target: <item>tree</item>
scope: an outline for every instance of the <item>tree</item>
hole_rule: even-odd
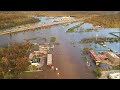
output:
[[[12,75],[16,75],[19,74],[24,71],[28,69],[30,63],[29,62],[29,57],[28,59],[29,53],[28,49],[29,50],[31,47],[32,49],[32,45],[28,42],[26,42],[21,44],[19,43],[15,43],[10,45],[9,47],[5,48],[1,48],[0,51],[0,77],[3,78],[10,78],[14,76]]]

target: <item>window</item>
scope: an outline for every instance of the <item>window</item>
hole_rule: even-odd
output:
[[[40,58],[37,58],[37,62],[40,62]]]
[[[36,58],[32,60],[32,63],[36,63],[40,62],[40,58]]]

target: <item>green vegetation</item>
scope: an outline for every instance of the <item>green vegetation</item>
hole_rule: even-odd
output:
[[[85,56],[82,58],[86,61],[87,61],[87,57]]]
[[[22,76],[23,75],[28,76],[33,72],[22,72],[21,75]]]
[[[29,51],[31,47],[32,49],[32,45],[28,42],[26,42],[21,44],[19,43],[15,43],[10,45],[6,48],[0,48],[0,78],[5,78],[10,79],[24,71],[27,70],[30,64],[29,60],[28,56],[29,58],[29,53],[30,53]]]
[[[56,40],[56,38],[55,37],[51,37],[50,42],[55,42]]]
[[[30,65],[29,69],[32,70],[37,70],[37,66],[33,65]]]
[[[71,32],[75,32],[74,29],[75,28],[70,28],[65,32],[73,33]]]
[[[69,23],[65,24],[60,25],[62,26],[67,26],[71,24]]]
[[[115,70],[120,70],[120,65],[116,66],[112,66],[112,69]]]
[[[83,29],[78,32],[88,32],[97,31],[99,29],[90,28],[86,29],[80,28]]]
[[[27,24],[34,23],[39,21],[39,19],[27,16],[20,14],[10,12],[12,13],[8,13],[0,12],[0,29],[4,29],[9,28],[16,26]]]
[[[97,66],[93,71],[95,74],[98,79],[101,75],[101,72],[99,68]]]
[[[89,50],[92,50],[92,48],[84,48],[83,50],[83,54],[87,54]]]
[[[73,33],[71,32],[75,32],[75,30],[73,29],[80,27],[80,25],[76,25],[76,26],[70,28],[65,32]]]
[[[93,31],[97,29],[89,28],[85,30],[88,31]]]
[[[112,37],[101,36],[100,35],[97,39],[96,41],[96,37],[90,37],[84,38],[78,43],[87,43],[98,42],[96,43],[103,42],[111,42],[109,43],[118,42],[120,41],[120,38]]]
[[[22,73],[18,75],[15,77],[13,78],[16,79],[28,79],[29,77],[29,75],[30,77],[33,72],[22,72]],[[35,75],[34,74],[34,76],[35,76]]]

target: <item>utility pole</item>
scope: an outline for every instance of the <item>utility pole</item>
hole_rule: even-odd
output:
[[[98,35],[97,33],[96,36],[96,40],[97,42]]]

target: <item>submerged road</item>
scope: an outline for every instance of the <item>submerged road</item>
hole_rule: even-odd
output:
[[[81,19],[77,19],[75,20],[70,20],[57,22],[53,22],[49,23],[48,21],[48,23],[34,24],[28,25],[30,24],[23,26],[25,25],[19,26],[18,26],[9,30],[6,30],[0,31],[0,35],[9,34],[13,33],[20,32],[28,30],[34,30],[34,29],[46,27],[56,25],[67,23],[78,21]]]
[[[77,47],[73,47],[73,45],[71,45],[69,41],[69,37],[67,37],[66,32],[63,30],[59,30],[59,29],[55,31],[54,32],[54,29],[52,33],[56,34],[57,41],[61,44],[57,46],[56,46],[53,51],[53,65],[59,69],[58,71],[53,74],[56,74],[56,77],[55,75],[51,75],[49,72],[47,76],[48,80],[50,78],[54,79],[52,78],[57,79],[55,78],[62,79],[94,79],[96,78],[94,74],[93,73],[91,68],[87,66],[86,62],[83,60],[81,55],[80,54],[81,50],[80,52],[80,47],[76,46]],[[59,75],[57,74],[58,72],[59,74]]]

